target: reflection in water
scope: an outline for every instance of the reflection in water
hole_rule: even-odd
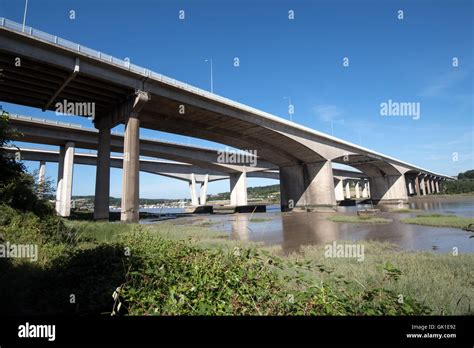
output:
[[[214,220],[212,226],[216,230],[229,232],[230,238],[237,240],[263,242],[270,245],[276,244],[282,246],[283,251],[288,252],[296,251],[303,245],[316,245],[328,244],[335,240],[371,240],[394,243],[405,249],[414,250],[435,250],[439,252],[451,252],[456,246],[460,253],[467,252],[474,252],[474,239],[469,239],[470,233],[459,229],[412,225],[401,223],[400,219],[416,215],[421,213],[390,213],[386,211],[381,213],[381,217],[391,218],[393,222],[386,224],[366,224],[336,223],[326,219],[332,214],[315,212],[301,213],[281,213],[278,206],[271,206],[265,214],[252,214],[208,215],[200,217],[181,218],[179,223],[185,224],[188,219],[197,219]],[[454,214],[467,217],[474,217],[474,201],[471,196],[460,200],[421,199],[410,203],[410,208],[426,210],[426,213]],[[359,209],[370,208],[370,205],[366,206],[338,207],[339,212],[355,212]]]

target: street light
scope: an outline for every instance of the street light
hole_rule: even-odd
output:
[[[27,10],[28,4],[28,0],[26,0],[25,3],[24,17],[23,20],[23,27],[22,31],[24,32],[25,30],[26,20]]]
[[[288,113],[290,117],[290,121],[292,121],[292,116],[294,113],[294,107],[291,103],[291,97],[283,97],[284,99],[288,99]]]
[[[205,62],[210,62],[210,66],[211,80],[211,93],[213,93],[213,63],[212,58],[210,59],[206,59]]]

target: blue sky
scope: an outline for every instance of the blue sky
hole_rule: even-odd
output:
[[[120,58],[130,57],[131,62],[201,88],[210,89],[210,68],[205,58],[213,58],[215,93],[288,119],[288,101],[284,96],[290,96],[295,108],[294,121],[323,132],[434,171],[451,175],[474,168],[473,129],[474,72],[473,68],[473,2],[469,0],[431,1],[410,0],[364,1],[223,1],[81,0],[74,1],[29,0],[27,25]],[[166,197],[175,198],[190,197],[185,182],[141,173],[140,196],[148,198]],[[389,101],[420,103],[421,116],[416,120],[411,117],[381,117],[380,103]],[[95,168],[76,165],[73,194],[93,194],[94,188],[86,178],[95,177]],[[0,0],[0,16],[22,23],[24,0]],[[141,135],[193,144],[224,148],[206,141],[142,129]],[[11,112],[64,121],[53,113],[10,104],[2,103],[3,108]],[[121,170],[112,169],[111,194],[118,197],[121,193]],[[209,193],[228,191],[228,181],[209,184]],[[272,180],[248,179],[248,186],[273,184]],[[56,164],[47,164],[47,175],[54,180],[57,174]],[[68,121],[91,126],[90,121],[75,117],[68,117]],[[397,19],[397,10],[404,10],[404,20]],[[453,56],[459,59],[459,67],[452,67]],[[185,10],[185,20],[178,19],[179,10]],[[240,58],[240,67],[233,67],[234,57]],[[343,67],[343,57],[349,57],[349,67]],[[294,10],[295,18],[288,20],[288,10]],[[69,18],[69,10],[75,10],[75,20]],[[37,169],[37,163],[27,163],[31,170]],[[455,152],[459,160],[452,161]]]

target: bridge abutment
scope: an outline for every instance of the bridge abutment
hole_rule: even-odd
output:
[[[294,208],[302,208],[304,209],[312,207],[325,206],[336,207],[336,201],[335,190],[331,162],[325,161],[284,167],[280,167],[280,177],[281,211],[290,211]]]

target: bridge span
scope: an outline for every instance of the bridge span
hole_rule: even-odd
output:
[[[20,24],[0,17],[0,62],[4,70],[4,83],[0,85],[0,100],[40,108],[44,110],[55,110],[65,102],[81,105],[95,105],[94,125],[98,130],[98,158],[96,184],[97,210],[108,214],[111,138],[111,128],[120,123],[125,124],[123,174],[122,221],[138,221],[139,166],[140,146],[139,127],[200,138],[238,148],[255,150],[260,158],[278,167],[280,175],[281,207],[283,211],[299,208],[336,205],[332,164],[339,163],[354,167],[368,177],[372,199],[378,203],[406,202],[411,189],[417,192],[436,189],[440,181],[454,179],[449,177],[348,142],[175,80],[103,53]],[[245,181],[243,174],[236,174],[233,180],[237,186],[242,186]],[[65,145],[67,163],[71,146]],[[14,65],[17,58],[21,59],[21,69]]]

